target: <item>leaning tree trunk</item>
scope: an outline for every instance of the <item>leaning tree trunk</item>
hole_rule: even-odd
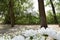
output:
[[[45,12],[44,4],[44,0],[38,0],[39,10],[41,21],[41,27],[43,27],[47,28],[47,24]]]
[[[51,5],[54,17],[55,24],[58,24],[58,21],[56,15],[55,8],[53,4],[52,0],[50,0]]]
[[[14,13],[13,10],[14,3],[13,0],[10,0],[9,3],[9,12],[11,23],[11,27],[14,27],[15,19]]]

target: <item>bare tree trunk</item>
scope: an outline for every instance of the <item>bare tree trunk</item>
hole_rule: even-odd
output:
[[[56,15],[55,8],[53,4],[52,0],[50,0],[51,5],[54,17],[54,20],[57,25],[58,23],[58,21]]]
[[[13,11],[13,7],[14,5],[13,0],[10,0],[9,3],[9,12],[11,23],[11,27],[14,27],[15,19],[14,12]]]
[[[41,27],[43,27],[47,28],[47,24],[45,12],[44,4],[44,0],[38,0],[39,10],[41,21]]]

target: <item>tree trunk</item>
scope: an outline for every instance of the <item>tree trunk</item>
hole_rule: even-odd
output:
[[[11,27],[14,27],[15,19],[14,13],[13,10],[14,3],[13,0],[10,0],[9,3],[9,12],[11,23]]]
[[[58,21],[56,15],[55,8],[53,4],[52,0],[50,0],[51,5],[54,17],[55,24],[58,24]]]
[[[41,27],[43,27],[47,28],[47,24],[45,12],[44,4],[44,0],[38,0],[39,10],[41,21]]]

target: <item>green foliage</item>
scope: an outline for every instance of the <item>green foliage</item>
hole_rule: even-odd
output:
[[[58,12],[56,13],[60,13],[59,9],[60,11],[60,0],[52,0],[56,11]],[[51,0],[45,0],[46,3],[45,6],[49,6],[50,7],[51,6],[50,1]]]
[[[46,0],[45,2],[46,2],[45,6],[51,5],[50,4],[50,0]]]
[[[60,22],[60,13],[57,13],[57,17],[59,24]]]
[[[56,24],[54,22],[54,18],[52,13],[49,11],[47,17],[47,23],[50,24]]]
[[[54,18],[52,13],[49,11],[47,17],[47,23],[50,24],[55,24]],[[56,14],[58,22],[59,24],[60,22],[60,13],[58,13]]]
[[[31,14],[27,14],[25,15],[24,15],[20,17],[20,16],[16,18],[16,24],[39,24],[40,23],[39,20],[40,22],[39,17],[32,16]]]
[[[32,15],[33,13],[34,12],[30,13],[28,12],[28,8],[29,9],[33,10],[33,2],[30,0],[13,0],[14,2],[14,9],[13,9],[15,17],[15,24],[40,24],[40,19],[39,15],[37,15],[38,17]],[[8,22],[8,18],[10,17],[7,17],[9,13],[8,12],[9,7],[8,9],[9,4],[9,0],[0,0],[0,17],[1,15],[0,20],[1,21],[7,22],[6,21]],[[54,18],[52,12],[48,11],[47,14],[48,12],[47,19],[47,23],[50,24],[56,24],[54,22]],[[55,4],[54,1],[55,0],[53,0],[54,6],[55,6],[57,11],[59,11],[60,9],[60,0],[57,0],[58,2],[55,1]],[[58,12],[57,14],[57,18],[59,23],[60,23],[60,14]],[[50,5],[50,1],[48,0],[46,0],[46,5],[44,6],[49,6]],[[37,12],[36,14],[38,14]],[[6,19],[6,20],[5,21],[5,19]]]

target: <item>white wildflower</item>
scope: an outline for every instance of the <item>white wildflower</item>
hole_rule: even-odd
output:
[[[57,35],[57,39],[60,40],[60,32],[58,32]]]
[[[15,36],[15,37],[11,39],[13,40],[24,40],[26,39],[22,36],[21,35],[17,36]]]
[[[42,29],[38,29],[38,33],[42,34],[40,35],[46,34],[46,31],[44,27],[40,28]]]
[[[56,36],[57,32],[53,29],[51,28],[47,28],[46,31],[47,35],[52,36],[50,37],[56,38]]]
[[[23,35],[26,37],[33,36],[37,34],[37,31],[35,31],[31,29],[29,30],[25,30],[27,31],[23,32]]]

